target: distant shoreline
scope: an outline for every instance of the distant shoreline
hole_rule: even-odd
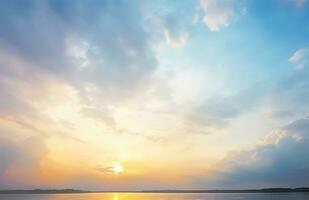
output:
[[[76,190],[72,189],[52,190],[54,189],[47,190],[43,189],[25,190],[0,190],[0,194],[68,194],[89,193],[305,193],[309,192],[309,188],[305,187],[301,187],[303,188],[273,188],[257,189],[235,190],[141,190],[131,191],[133,190],[127,191],[124,190],[120,191],[112,190],[100,191],[96,191]]]

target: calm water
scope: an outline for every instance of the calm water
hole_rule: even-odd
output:
[[[6,195],[0,194],[0,200],[236,200],[240,199],[247,200],[309,200],[309,193],[305,194],[299,193],[277,194],[144,194],[132,193],[128,194],[124,193],[119,194],[115,193],[95,194],[56,194],[50,195],[36,194],[32,194]]]

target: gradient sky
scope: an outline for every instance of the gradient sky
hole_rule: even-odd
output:
[[[228,189],[309,186],[309,1],[305,0],[148,0],[142,1],[136,0],[49,0],[0,0],[0,189],[27,188],[69,188],[99,190],[110,189]]]

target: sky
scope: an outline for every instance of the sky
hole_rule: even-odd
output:
[[[0,189],[69,188],[92,190],[196,189],[235,189],[309,186],[309,0],[303,0],[129,0],[0,0]]]

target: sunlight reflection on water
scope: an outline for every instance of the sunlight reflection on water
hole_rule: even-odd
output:
[[[91,194],[50,194],[52,195],[44,194],[0,194],[0,200],[309,200],[309,193],[299,193],[277,194],[229,194],[193,194],[164,194],[138,193],[93,193]]]

